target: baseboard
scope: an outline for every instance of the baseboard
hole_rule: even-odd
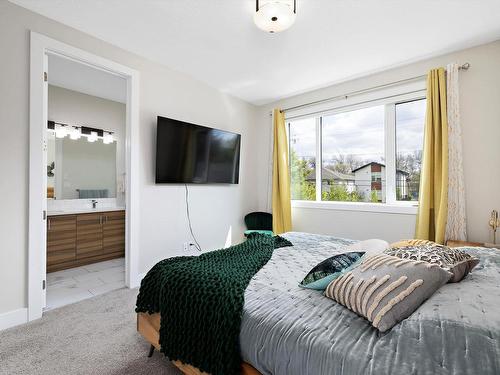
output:
[[[0,331],[9,328],[22,324],[26,323],[28,320],[28,308],[22,308],[20,309],[14,310],[0,314]]]
[[[145,277],[147,273],[142,273],[140,274],[139,274],[137,278],[138,282],[136,287],[139,287],[143,278]]]

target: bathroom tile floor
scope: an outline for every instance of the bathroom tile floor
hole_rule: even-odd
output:
[[[125,287],[125,258],[119,258],[111,260],[74,268],[50,273],[47,274],[47,282],[46,305],[45,311],[72,303],[101,294],[117,289]]]

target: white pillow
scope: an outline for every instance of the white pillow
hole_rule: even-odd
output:
[[[374,255],[381,253],[386,250],[390,248],[389,243],[383,240],[379,239],[370,239],[361,241],[348,246],[345,248],[344,252],[365,252],[365,258]]]

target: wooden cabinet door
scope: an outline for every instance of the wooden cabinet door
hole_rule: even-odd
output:
[[[54,266],[62,263],[74,261],[76,256],[76,215],[65,215],[63,216],[49,216],[47,222],[47,269],[49,272],[53,270]]]
[[[95,214],[83,214],[77,215],[77,236],[76,255],[77,259],[91,257],[102,254],[103,244],[102,217],[103,216],[100,212]]]
[[[114,212],[107,212],[103,213],[104,217],[103,232],[103,254],[114,254],[124,256],[125,252],[125,211],[116,211]]]

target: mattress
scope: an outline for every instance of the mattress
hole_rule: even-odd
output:
[[[285,375],[330,374],[500,374],[500,250],[468,247],[467,252],[480,257],[480,264],[462,282],[446,284],[409,317],[382,335],[370,323],[317,291],[302,288],[297,285],[312,267],[328,257],[341,252],[354,241],[320,235],[291,232],[284,235],[294,246],[277,249],[270,260],[254,277],[245,292],[245,302],[240,337],[242,359],[264,374]]]

